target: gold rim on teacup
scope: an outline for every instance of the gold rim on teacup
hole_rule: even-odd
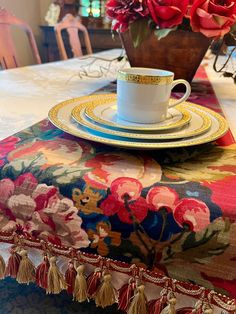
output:
[[[172,83],[174,78],[174,74],[167,75],[161,76],[163,75],[150,75],[134,74],[130,73],[120,70],[119,72],[118,70],[118,75],[117,79],[131,83],[141,84],[146,85],[161,85],[170,84]]]

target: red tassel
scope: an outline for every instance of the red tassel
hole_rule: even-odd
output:
[[[167,306],[167,299],[166,295],[165,295],[160,298],[156,300],[151,300],[148,302],[149,314],[160,314],[163,309]]]
[[[188,307],[184,308],[181,308],[176,310],[176,314],[191,314],[194,312],[192,311],[196,311],[192,308]]]
[[[87,292],[89,297],[92,298],[94,297],[97,291],[100,284],[100,280],[102,273],[100,268],[96,268],[93,273],[90,274],[87,279],[87,285],[88,289]]]
[[[126,284],[119,289],[118,304],[119,304],[118,309],[119,310],[127,312],[129,306],[131,301],[131,297],[132,299],[134,295],[135,285],[135,283],[133,279],[132,278],[128,281],[130,282]]]
[[[47,255],[44,255],[44,257],[42,263],[37,267],[36,272],[36,282],[38,286],[46,290],[48,286],[48,272],[50,264],[48,259]]]
[[[77,276],[77,271],[75,270],[73,261],[69,261],[68,266],[68,268],[65,273],[65,279],[67,286],[67,290],[68,294],[73,294],[75,284],[76,274]]]
[[[17,253],[15,248],[11,248],[10,252],[11,254],[11,256],[9,258],[6,269],[6,276],[11,276],[12,278],[16,278],[18,272],[21,259],[21,256]]]

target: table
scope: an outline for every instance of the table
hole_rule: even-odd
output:
[[[89,64],[90,61],[82,58],[81,60],[75,59],[31,66],[10,70],[0,72],[0,120],[1,124],[0,135],[0,140],[10,135],[41,120],[46,117],[49,109],[56,104],[64,100],[90,94],[115,79],[115,69],[119,68],[120,64],[117,62],[113,64],[114,71],[107,76],[103,75],[99,80],[91,78],[79,80],[79,73],[82,65]],[[208,60],[206,70],[218,98],[235,137],[236,137],[236,110],[235,101],[236,87],[229,78],[225,78],[220,75],[215,73],[212,67],[213,59]],[[95,55],[111,60],[121,55],[121,49],[114,49],[109,51],[101,52]],[[98,59],[97,64],[100,62],[107,66],[107,61],[102,62]]]
[[[48,64],[28,67],[0,72],[0,113],[2,126],[0,136],[2,139],[31,125],[45,118],[49,108],[61,101],[71,98],[85,95],[105,86],[114,80],[116,71],[122,64],[114,60],[111,69],[99,78],[83,77],[84,69],[92,68],[100,71],[101,66],[108,68],[107,63],[111,60],[120,55],[120,50],[114,50],[101,53],[95,57],[103,58],[103,60],[96,60],[91,66],[91,59],[76,59]],[[42,163],[44,171],[40,175],[44,175],[53,158],[57,158],[59,156],[51,153],[51,144],[56,150],[59,148],[60,156],[67,163],[67,157],[70,162],[75,158],[84,158],[84,166],[90,168],[101,166],[100,171],[109,173],[110,165],[108,160],[105,170],[103,169],[102,160],[96,159],[96,155],[92,155],[96,149],[99,156],[102,154],[106,157],[110,154],[116,157],[114,161],[119,157],[122,163],[132,167],[132,172],[128,167],[125,172],[132,176],[136,177],[136,162],[140,163],[144,173],[141,177],[140,180],[146,190],[150,182],[150,178],[156,182],[152,177],[160,174],[160,168],[156,160],[157,155],[153,155],[153,159],[149,157],[139,157],[131,152],[115,151],[105,147],[101,148],[87,144],[82,141],[77,144],[72,144],[73,139],[70,137],[61,138],[62,134],[59,133],[55,134],[54,129],[44,121],[32,128],[17,134],[23,140],[22,145],[18,150],[13,150],[9,158],[14,163],[15,159],[20,158],[21,150],[30,156],[36,154],[38,150],[48,157],[48,163]],[[82,177],[78,177],[78,186],[73,191],[74,201],[78,204],[78,208],[86,203],[92,192],[94,204],[93,211],[98,210],[100,216],[101,212],[97,205],[101,199],[107,192],[107,181],[102,182],[96,179],[96,173],[91,170],[86,179],[92,186],[92,190],[88,187],[81,185]],[[211,69],[210,64],[207,69],[214,86],[230,124],[234,135],[236,129],[235,118],[234,97],[236,89],[235,85],[229,80],[224,79],[224,85],[223,89],[219,89],[220,81]],[[39,192],[41,188],[40,182],[35,183],[35,177],[29,174],[26,169],[36,170],[30,162],[29,166],[23,164],[24,168],[23,176],[16,176],[15,174],[19,169],[20,163],[9,170],[8,166],[2,169],[2,174],[4,178],[11,174],[14,178],[13,184],[22,189],[27,182],[32,184],[27,189],[27,193],[31,193],[31,188],[34,195],[42,195],[34,189],[36,188]],[[202,297],[202,289],[194,285],[171,281],[171,283],[176,284],[176,293],[178,297],[178,307],[184,307],[186,299],[192,307],[195,302],[190,300],[191,295],[200,298]],[[154,274],[144,271],[139,268],[138,273],[139,277],[143,275],[149,300],[155,297],[156,293],[161,292],[157,288],[153,289],[153,282],[158,283],[161,287],[170,282],[163,275],[161,270]],[[116,279],[113,283],[116,288],[120,288],[122,281],[126,281],[128,275],[133,274],[133,269],[122,262],[116,262],[105,260],[106,265],[112,272]],[[207,182],[201,187],[201,191],[195,187],[199,185],[190,178],[190,184],[185,186],[187,198],[197,198],[196,193],[203,193],[206,197],[207,186]],[[32,248],[28,252],[35,265],[39,267],[40,254],[36,251],[37,247],[43,250],[43,245],[41,242],[34,242],[30,236],[26,241]],[[77,226],[81,225],[81,220],[75,214],[75,208],[69,200],[61,196],[59,196],[59,203],[65,207],[65,212],[72,218],[77,222]],[[63,265],[63,272],[67,269],[68,259],[65,258],[76,252],[63,249],[55,244],[52,248],[50,246],[51,253],[60,254],[60,261]],[[120,235],[115,231],[107,229],[102,220],[98,224],[98,232],[105,231],[109,236],[109,240],[114,244],[114,251],[121,241]],[[57,193],[59,192],[51,187],[57,183],[60,188],[68,196],[71,192],[67,190],[66,182],[59,182],[55,176],[52,180],[46,181],[47,185],[43,187],[47,193]],[[58,219],[57,224],[61,226],[60,237],[64,239],[63,226],[60,221],[60,213],[54,212],[54,216],[50,216],[51,213],[46,207],[42,209],[48,220],[47,225],[54,224],[54,219]],[[81,257],[82,261],[87,263],[91,266],[98,266],[105,261],[94,257],[87,253]],[[220,309],[216,305],[229,300],[222,296],[220,297],[208,291],[207,294],[216,307],[216,313],[220,313]],[[98,242],[94,241],[94,245],[98,248],[98,252],[103,252],[107,250],[107,242],[103,242],[104,238],[101,238]],[[228,149],[226,157],[232,162],[234,159],[234,147]],[[214,226],[212,237],[222,228],[220,219]],[[96,240],[98,236],[91,225],[88,221],[90,235]],[[227,169],[222,166],[222,171],[229,171],[234,172],[234,164],[228,164]],[[16,237],[16,241],[17,246],[23,246],[20,242],[21,238]],[[172,188],[168,188],[169,197],[173,197]],[[191,242],[196,241],[193,233],[190,232]],[[80,228],[82,238],[87,242],[84,232]],[[10,141],[5,147],[7,151],[10,145],[16,145]],[[214,212],[219,218],[219,208],[217,207]],[[197,279],[204,285],[206,278]],[[227,236],[227,225],[225,224],[225,232],[222,237]],[[36,134],[36,141],[32,140],[32,133]],[[67,155],[62,152],[65,146],[68,151]],[[85,226],[87,217],[86,213],[83,217]],[[142,201],[147,192],[143,189]],[[69,244],[71,240],[70,238],[64,238]],[[181,294],[185,294],[185,299],[181,300]],[[72,222],[69,228],[73,230],[74,226]],[[202,173],[207,174],[207,166]],[[9,252],[4,254],[9,260]],[[4,190],[4,185],[7,181],[1,181]],[[228,292],[235,293],[232,287]],[[70,208],[71,212],[66,209],[69,203]],[[202,232],[201,235],[205,240],[206,236]],[[225,153],[223,148],[219,156]],[[132,184],[138,181],[132,178]],[[55,138],[55,145],[50,141]],[[78,147],[79,148],[77,153],[73,150]],[[191,275],[197,278],[194,271]],[[223,165],[214,165],[214,167],[220,167]],[[13,196],[18,198],[20,193]],[[93,280],[97,276],[95,271],[94,275]],[[56,261],[50,260],[52,265]],[[113,216],[113,225],[116,223]],[[11,254],[15,255],[14,248]],[[231,274],[228,274],[232,283]],[[231,219],[235,218],[233,212]],[[23,217],[18,217],[20,222]],[[178,237],[174,240],[177,244]],[[102,272],[97,272],[100,277]],[[25,252],[19,252],[25,256]],[[232,257],[231,264],[235,260]],[[227,306],[234,306],[231,303]],[[129,187],[134,188],[134,184]],[[179,189],[177,193],[182,193]],[[209,193],[206,198],[210,198]],[[36,206],[46,206],[41,204]],[[216,286],[218,282],[213,282]],[[113,176],[112,172],[108,175]],[[45,219],[43,224],[46,226]],[[231,179],[235,179],[233,175]],[[208,204],[212,204],[211,200]],[[200,232],[196,235],[200,236]],[[46,250],[50,249],[45,247]]]

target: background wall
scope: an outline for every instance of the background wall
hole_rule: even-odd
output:
[[[20,18],[26,21],[31,27],[35,36],[37,43],[41,55],[42,57],[42,37],[41,32],[39,28],[39,25],[45,24],[44,17],[46,13],[50,3],[53,1],[49,0],[0,0],[0,6],[4,7]],[[13,31],[14,39],[19,57],[21,66],[35,63],[34,62],[34,58],[32,56],[31,52],[26,35],[21,30],[15,29]]]

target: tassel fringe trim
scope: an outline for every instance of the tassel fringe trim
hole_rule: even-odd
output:
[[[45,289],[47,294],[58,294],[63,290],[67,290],[67,292],[73,296],[73,300],[80,302],[88,301],[89,299],[93,299],[98,307],[104,308],[118,302],[118,308],[129,314],[168,314],[185,313],[210,314],[214,312],[214,305],[231,314],[236,313],[236,300],[198,286],[168,278],[159,273],[141,269],[134,265],[129,265],[124,263],[103,258],[98,256],[80,252],[55,246],[48,247],[46,243],[38,242],[28,241],[19,247],[15,244],[11,247],[9,261],[5,261],[0,255],[0,279],[10,276],[16,279],[19,283],[28,284],[33,281],[39,286]],[[28,255],[27,249],[36,248],[44,252],[41,264],[36,268]],[[178,298],[189,296],[196,299],[196,303],[194,308],[190,307],[180,309],[175,307],[178,302],[176,296],[178,293]],[[145,284],[147,283],[162,288],[161,293],[157,293],[156,300],[148,300],[145,291]],[[113,278],[113,272],[117,274],[121,273],[126,276],[126,282],[116,290],[112,284],[117,282]],[[68,258],[68,267],[64,275],[58,265],[56,256],[63,256]],[[88,274],[87,265],[90,270],[90,274]],[[15,243],[15,236],[11,241]],[[91,274],[91,267],[95,270]],[[12,243],[7,241],[5,235],[5,242]]]

